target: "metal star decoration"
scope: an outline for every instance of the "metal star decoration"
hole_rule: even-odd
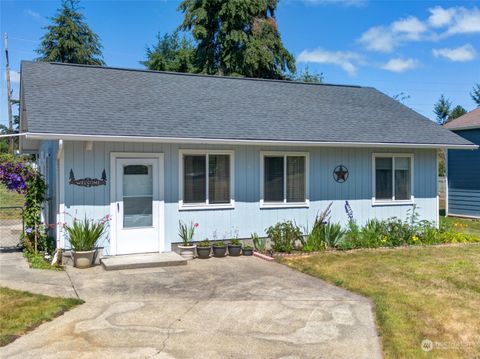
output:
[[[341,183],[345,182],[348,178],[348,170],[345,166],[341,165],[340,165],[336,167],[335,168],[333,172],[335,181]]]

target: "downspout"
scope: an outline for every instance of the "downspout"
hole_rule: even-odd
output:
[[[58,143],[57,160],[61,160],[59,159],[63,156],[63,152],[64,148],[63,145],[63,141],[61,138],[58,142]]]
[[[448,149],[445,149],[444,154],[444,165],[445,171],[444,175],[445,181],[445,217],[448,217],[449,211],[449,190],[448,171],[449,171],[448,164]]]
[[[57,163],[57,174],[58,174],[56,186],[57,186],[57,193],[56,198],[58,205],[57,219],[56,228],[56,246],[57,250],[52,261],[52,264],[59,262],[60,264],[62,261],[62,241],[61,239],[64,234],[63,231],[63,223],[65,222],[64,205],[64,187],[63,183],[64,179],[64,166],[63,162],[64,158],[64,141],[61,139],[59,139],[58,144],[57,157],[56,155]]]

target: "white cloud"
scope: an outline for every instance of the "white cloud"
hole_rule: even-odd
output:
[[[400,44],[406,41],[420,40],[423,34],[428,31],[428,27],[417,18],[411,16],[404,19],[400,19],[387,26],[376,26],[369,29],[363,33],[358,41],[364,45],[369,50],[381,52],[390,52]]]
[[[382,69],[394,72],[398,72],[398,73],[407,71],[415,68],[418,67],[418,61],[414,59],[409,58],[409,59],[394,58],[392,59],[391,59],[385,64],[381,67]]]
[[[317,49],[312,51],[306,50],[302,51],[298,56],[297,61],[302,62],[306,62],[336,65],[340,67],[345,71],[351,75],[355,75],[358,68],[358,64],[362,62],[361,55],[351,52],[338,51],[332,52],[321,49]]]
[[[47,20],[47,19],[37,12],[34,11],[30,9],[26,9],[24,13],[25,13],[25,15],[39,22],[46,22]]]
[[[476,56],[476,52],[472,45],[468,44],[457,48],[451,48],[433,49],[432,52],[435,57],[443,57],[448,59],[452,61],[460,62],[464,62],[473,60]]]
[[[476,8],[470,10],[463,8],[457,8],[451,26],[448,28],[447,33],[448,35],[454,34],[475,33],[480,32],[480,10]]]
[[[387,25],[373,26],[362,34],[358,40],[367,50],[382,52],[390,52],[399,46],[410,41],[432,41],[458,34],[480,33],[480,10],[475,7],[468,9],[461,7],[442,8],[440,5],[429,9],[430,16],[424,21],[412,16],[397,20]]]
[[[445,9],[440,6],[436,6],[436,7],[428,9],[431,14],[428,19],[428,21],[429,25],[435,28],[442,27],[447,25],[451,22],[456,11],[455,8],[453,8]]]
[[[360,43],[364,44],[367,49],[369,50],[381,52],[389,52],[393,50],[396,46],[397,41],[391,32],[386,28],[382,26],[376,26],[378,27],[373,27],[368,30],[364,32],[359,40]]]
[[[419,39],[421,34],[427,31],[427,26],[416,17],[411,16],[407,18],[401,19],[396,21],[391,24],[391,30],[393,33],[404,34],[410,39],[415,40]]]
[[[19,83],[20,81],[20,76],[19,72],[12,70],[10,70],[10,79],[12,83]],[[5,81],[6,79],[6,72],[5,74]]]

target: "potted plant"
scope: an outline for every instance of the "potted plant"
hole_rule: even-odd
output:
[[[226,255],[227,247],[222,241],[218,241],[213,244],[213,253],[214,257],[223,257]]]
[[[108,221],[108,217],[99,221],[90,220],[86,218],[83,220],[74,219],[72,225],[66,225],[65,228],[72,250],[73,261],[75,267],[83,269],[84,268],[88,268],[92,266],[96,250],[96,244],[100,237],[105,233],[106,225]]]
[[[197,255],[199,259],[207,259],[210,257],[211,249],[211,245],[209,240],[207,239],[205,239],[197,244],[196,248],[197,252]]]
[[[182,244],[178,245],[180,251],[180,255],[184,258],[188,260],[193,260],[196,246],[192,242],[192,241],[195,230],[198,226],[198,223],[194,223],[192,222],[188,225],[180,220],[179,223],[179,228],[178,232],[180,237],[182,240]]]
[[[237,239],[233,239],[228,245],[228,252],[230,256],[239,256],[241,255],[242,247],[241,242]]]
[[[250,245],[244,245],[242,249],[243,255],[246,256],[252,256],[253,254],[253,247]]]

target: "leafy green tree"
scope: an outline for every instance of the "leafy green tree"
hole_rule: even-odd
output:
[[[447,121],[448,122],[461,116],[467,113],[467,111],[462,106],[458,105],[453,108],[453,109],[449,114]]]
[[[402,92],[395,94],[392,98],[403,104],[406,100],[410,99],[410,95],[408,95],[402,91]]]
[[[0,135],[3,135],[19,133],[19,104],[20,104],[19,100],[12,99],[12,107],[16,106],[16,113],[13,114],[13,127],[11,131],[6,125],[0,124]],[[6,153],[10,152],[10,146],[9,144],[10,138],[0,138],[0,153]],[[18,137],[12,137],[14,150],[18,148]]]
[[[308,65],[299,74],[295,74],[293,78],[293,80],[301,82],[312,83],[322,83],[324,78],[324,77],[323,73],[320,73],[310,72]]]
[[[295,73],[295,59],[286,49],[283,44],[277,26],[275,15],[278,0],[235,0],[231,1],[211,0],[183,0],[178,9],[184,13],[184,19],[179,29],[190,31],[197,44],[195,52],[195,64],[199,72],[210,74],[253,77],[260,78],[285,79],[287,71]]]
[[[194,56],[194,47],[190,40],[184,36],[180,38],[178,31],[177,31],[172,34],[165,33],[162,37],[159,33],[157,36],[157,44],[154,45],[146,50],[146,54],[147,60],[140,62],[150,70],[182,72],[196,72],[196,68],[193,64]]]
[[[102,58],[102,47],[98,35],[91,30],[85,21],[83,14],[79,13],[78,0],[62,0],[61,8],[57,10],[55,17],[51,18],[52,24],[45,28],[47,31],[41,40],[40,47],[35,51],[41,56],[36,60],[41,61],[96,65],[104,65]]]
[[[445,98],[443,94],[442,94],[437,102],[434,106],[434,114],[435,112],[437,122],[441,125],[445,124],[447,121],[448,117],[450,113],[451,102],[447,99]]]
[[[470,94],[472,99],[476,104],[477,107],[480,107],[480,84],[477,83],[472,90],[472,91]]]

